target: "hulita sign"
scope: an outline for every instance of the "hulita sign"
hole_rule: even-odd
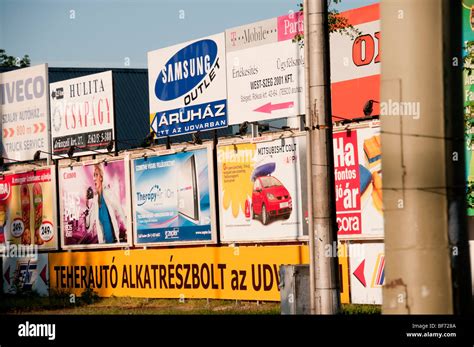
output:
[[[110,141],[114,139],[114,115],[113,92],[112,71],[101,73],[59,82],[51,83],[51,103],[52,125],[51,129],[52,137],[53,153],[59,155],[66,153],[71,146],[75,146],[77,154],[90,154],[94,151],[105,151]]]

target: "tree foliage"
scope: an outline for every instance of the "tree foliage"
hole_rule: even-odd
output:
[[[26,67],[30,66],[30,59],[28,55],[26,55],[22,58],[8,55],[4,49],[0,49],[0,66],[5,67]]]
[[[340,14],[336,9],[332,8],[332,4],[336,4],[341,2],[343,0],[328,0],[329,6],[328,13],[328,17],[329,33],[339,33],[343,35],[348,35],[353,41],[357,36],[361,35],[361,32],[350,24],[347,18]],[[303,43],[304,33],[299,33],[295,35],[293,41]],[[298,3],[299,11],[303,12],[304,8],[303,3]]]

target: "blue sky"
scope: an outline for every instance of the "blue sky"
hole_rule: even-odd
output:
[[[6,49],[8,54],[18,56],[29,54],[33,65],[47,62],[50,67],[113,67],[146,68],[146,52],[162,47],[220,32],[228,28],[282,15],[296,9],[300,0],[0,0],[0,48]],[[378,2],[377,0],[344,0],[336,7],[341,11]]]

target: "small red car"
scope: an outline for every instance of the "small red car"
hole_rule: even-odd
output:
[[[290,217],[292,210],[292,200],[288,191],[278,179],[272,176],[265,176],[255,177],[252,195],[252,218],[255,219],[257,215],[261,216],[262,224],[267,225],[271,218],[282,217],[286,219]]]

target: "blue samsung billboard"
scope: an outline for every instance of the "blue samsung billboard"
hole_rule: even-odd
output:
[[[157,50],[148,53],[150,113],[150,125],[157,137],[175,136],[200,131],[210,130],[227,126],[227,117],[225,49],[224,34],[222,33],[199,40]]]

